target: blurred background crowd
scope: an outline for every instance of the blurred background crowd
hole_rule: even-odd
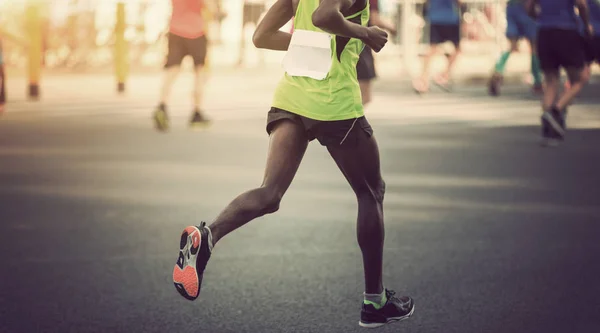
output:
[[[0,0],[0,29],[6,37],[3,44],[5,65],[10,68],[25,68],[27,61],[27,7],[33,5],[41,7],[43,31],[43,63],[45,69],[84,71],[110,69],[113,64],[117,5],[122,2],[125,7],[125,38],[128,43],[131,70],[160,69],[166,52],[167,33],[171,7],[169,0]],[[273,0],[210,0],[215,2],[222,14],[212,17],[209,32],[211,47],[209,59],[213,65],[239,65],[242,51],[247,64],[258,63],[278,63],[280,57],[276,54],[261,54],[249,47],[243,48],[244,44],[248,45],[251,38],[254,19],[262,16]],[[506,26],[505,14],[506,0],[474,0],[465,2],[462,25],[462,46],[464,54],[487,56],[494,58],[506,44],[504,34]],[[423,17],[423,0],[379,0],[379,10],[384,17],[397,25],[398,34],[393,44],[388,47],[381,57],[417,56],[426,50],[428,34],[426,21]]]

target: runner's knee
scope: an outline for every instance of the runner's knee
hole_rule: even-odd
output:
[[[270,186],[269,186],[259,188],[259,198],[261,210],[262,214],[270,214],[278,211],[280,204],[282,198],[284,193],[278,189]]]
[[[569,79],[570,82],[574,84],[577,83],[584,83],[587,81],[588,77],[586,73],[585,67],[584,69],[568,69],[567,71],[567,75]]]
[[[585,66],[582,70],[576,71],[575,72],[575,77],[578,77],[578,80],[572,82],[574,82],[586,83],[590,80],[591,74],[591,70],[590,66]]]
[[[382,179],[378,185],[374,186],[366,184],[363,186],[356,189],[355,190],[357,197],[358,201],[361,202],[370,201],[374,203],[379,203],[379,204],[383,203],[385,192],[385,187],[386,187],[385,183]]]

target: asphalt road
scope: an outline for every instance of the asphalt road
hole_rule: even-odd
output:
[[[234,195],[260,184],[268,140],[264,131],[265,101],[247,104],[270,94],[261,84],[243,96],[223,100],[228,91],[210,93],[208,109],[216,124],[202,132],[186,130],[187,108],[176,106],[173,112],[174,127],[167,135],[153,132],[147,114],[154,101],[135,93],[126,98],[101,96],[93,100],[57,83],[47,99],[36,104],[17,100],[0,119],[0,332],[363,332],[358,323],[363,288],[361,259],[355,236],[356,205],[351,190],[323,148],[313,142],[279,212],[248,224],[218,244],[206,271],[201,298],[192,303],[179,297],[170,280],[180,233],[185,226],[213,219]],[[385,286],[415,297],[416,311],[410,320],[385,327],[378,332],[470,333],[489,332],[555,332],[600,333],[600,109],[596,86],[589,87],[577,106],[571,107],[567,142],[555,149],[538,147],[538,102],[517,86],[507,88],[507,96],[495,100],[482,95],[479,88],[459,88],[453,96],[436,92],[421,99],[380,83],[369,116],[380,144],[383,173],[388,185],[386,204]]]

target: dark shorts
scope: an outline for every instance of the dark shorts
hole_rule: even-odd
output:
[[[452,42],[457,48],[460,43],[460,24],[445,25],[447,24],[430,24],[430,44],[433,45],[441,44],[447,42]]]
[[[585,39],[585,47],[586,59],[586,63],[591,64],[595,62],[599,64],[600,64],[600,36],[597,35],[590,39]]]
[[[166,61],[165,68],[181,65],[183,59],[188,55],[193,58],[195,66],[201,66],[205,64],[207,53],[208,41],[205,35],[194,39],[185,38],[174,34],[168,34],[168,53]]]
[[[371,48],[366,45],[360,55],[357,65],[356,70],[357,68],[357,77],[359,81],[367,80],[371,80],[376,78],[376,74],[374,60],[373,52]]]
[[[537,50],[541,68],[545,71],[557,71],[561,68],[572,69],[582,69],[586,63],[586,50],[585,41],[578,31],[552,28],[541,28],[538,33]]]
[[[244,3],[243,14],[243,25],[245,25],[251,23],[255,25],[257,25],[258,21],[259,21],[262,14],[265,10],[265,6],[266,5],[262,4]]]
[[[373,135],[373,130],[367,120],[364,116],[359,118],[335,121],[320,121],[308,118],[280,109],[273,107],[268,113],[266,131],[270,135],[278,122],[286,120],[292,121],[304,127],[310,141],[316,139],[324,146],[336,145],[355,146],[363,136],[369,137]]]

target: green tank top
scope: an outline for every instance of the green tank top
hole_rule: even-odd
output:
[[[276,89],[272,105],[274,107],[315,120],[326,121],[344,120],[357,118],[364,115],[361,94],[356,71],[356,67],[360,54],[364,47],[364,43],[357,39],[335,36],[331,40],[331,48],[332,64],[328,74],[322,81],[306,77],[296,77],[285,74]],[[294,23],[294,29],[324,32],[312,24],[312,14],[318,8],[320,0],[299,0]],[[369,7],[368,2],[366,8],[355,14],[345,18],[352,22],[366,26],[369,19]]]

